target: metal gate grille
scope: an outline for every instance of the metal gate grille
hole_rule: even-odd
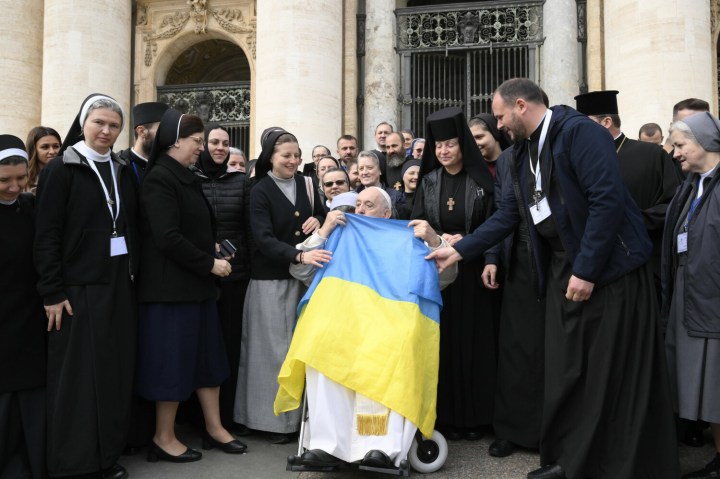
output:
[[[250,114],[250,82],[220,82],[209,84],[193,84],[162,86],[157,86],[158,100],[184,113],[190,113],[200,116],[204,123],[212,122],[217,123],[226,128],[229,133],[231,146],[247,150],[249,146]]]
[[[475,3],[418,7],[397,10],[398,43],[397,48],[401,56],[401,85],[402,125],[409,125],[418,136],[425,136],[425,122],[428,115],[445,107],[456,106],[463,109],[467,117],[483,112],[491,112],[492,93],[505,80],[515,77],[526,77],[535,80],[537,46],[542,42],[542,1],[530,0],[515,2],[504,0],[496,2],[483,2],[482,9]]]

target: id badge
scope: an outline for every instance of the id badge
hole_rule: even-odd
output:
[[[123,236],[117,237],[111,237],[110,242],[110,256],[118,256],[128,254],[126,242]]]
[[[688,239],[687,237],[688,233],[686,232],[682,232],[677,235],[677,252],[679,253],[683,253],[687,251],[688,247],[687,241]]]
[[[537,203],[532,203],[528,206],[531,213],[534,225],[536,225],[551,216],[551,211],[546,197],[542,197]]]

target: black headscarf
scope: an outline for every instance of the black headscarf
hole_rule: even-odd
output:
[[[457,107],[450,107],[438,111],[428,116],[425,138],[426,142],[422,158],[418,181],[418,185],[424,175],[442,166],[435,154],[436,141],[442,141],[454,138],[458,138],[460,149],[462,153],[462,160],[463,168],[478,186],[484,189],[487,194],[493,192],[494,180],[478,148],[470,131],[465,117],[461,109]]]
[[[159,156],[171,146],[176,143],[179,138],[180,121],[183,114],[175,109],[169,108],[163,115],[159,124],[148,160],[148,164],[144,174],[145,178],[153,167]]]
[[[222,126],[216,123],[211,123],[206,126],[204,137],[205,141],[205,149],[201,152],[197,166],[201,169],[204,174],[210,178],[215,178],[226,172],[227,166],[230,156],[230,152],[229,148],[223,163],[219,164],[216,164],[209,152],[208,141],[210,132],[217,129],[222,130],[229,134],[228,130]]]
[[[121,106],[115,99],[104,94],[98,93],[93,93],[83,100],[80,109],[71,126],[61,146],[58,156],[62,154],[68,147],[73,145],[79,141],[85,140],[82,127],[87,115],[88,108],[97,100],[102,99],[106,99],[116,103],[121,112],[121,130],[125,122],[125,116]]]
[[[296,137],[280,127],[274,127],[264,130],[261,136],[261,152],[257,160],[255,167],[255,176],[256,180],[259,180],[267,175],[272,168],[271,159],[275,145],[279,137],[285,134],[291,135],[294,139]]]
[[[499,130],[497,126],[497,119],[493,115],[486,113],[481,113],[472,117],[472,119],[477,119],[482,121],[486,125],[488,130],[491,134],[494,139],[500,144],[501,151],[503,151],[512,145],[511,140],[505,132]]]

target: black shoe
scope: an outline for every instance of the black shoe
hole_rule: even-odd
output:
[[[682,476],[682,479],[713,479],[720,478],[720,453],[716,453],[716,454],[712,461],[706,465],[703,469],[686,474]]]
[[[303,453],[300,458],[300,463],[304,466],[316,468],[327,467],[336,467],[341,465],[344,461],[343,461],[320,449],[314,449],[312,450],[308,450]]]
[[[295,433],[268,433],[266,437],[268,441],[272,444],[278,445],[287,444],[293,442],[295,438]]]
[[[216,440],[206,431],[203,437],[202,447],[205,451],[213,448],[217,448],[225,453],[234,454],[242,453],[247,449],[247,445],[236,438],[226,443],[222,443]]]
[[[453,427],[443,428],[439,429],[445,438],[450,441],[458,441],[463,439],[463,435],[461,431],[457,428]]]
[[[125,479],[129,477],[128,473],[124,467],[118,464],[115,464],[109,468],[102,470],[100,475],[102,479]]]
[[[498,438],[490,445],[488,451],[490,456],[496,457],[500,458],[509,456],[514,453],[517,447],[515,444],[508,440]]]
[[[194,462],[202,459],[202,453],[198,451],[188,448],[181,454],[176,456],[168,453],[161,448],[153,441],[148,449],[147,460],[149,462],[156,462],[160,460],[177,463]]]
[[[464,431],[463,436],[465,440],[470,441],[476,441],[481,440],[484,434],[482,429],[474,428],[469,428]]]
[[[395,469],[395,465],[388,455],[383,452],[379,450],[370,450],[364,457],[360,463],[360,465],[367,467],[390,469]]]
[[[548,465],[535,470],[527,474],[527,479],[566,479],[564,471],[560,465],[556,464],[552,465]]]

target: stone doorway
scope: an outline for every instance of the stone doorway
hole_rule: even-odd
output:
[[[229,130],[231,146],[243,149],[249,155],[251,107],[251,72],[249,62],[242,49],[230,41],[218,39],[213,39],[194,44],[179,54],[168,71],[164,86],[157,85],[157,99],[184,113],[191,113],[200,116],[205,123],[211,122],[218,123]]]

